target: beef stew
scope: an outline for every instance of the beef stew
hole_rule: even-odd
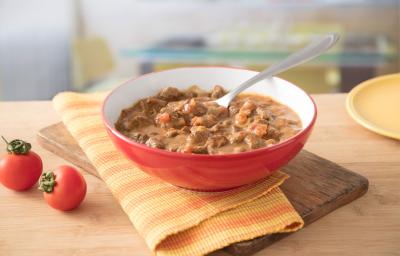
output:
[[[137,142],[152,147],[175,152],[201,154],[222,154],[244,152],[264,147],[268,147],[283,141],[297,134],[303,128],[300,119],[296,113],[288,107],[274,100],[270,97],[256,94],[250,94],[242,93],[233,100],[228,108],[223,107],[212,101],[226,94],[226,90],[222,86],[215,85],[211,92],[207,92],[196,86],[192,86],[183,91],[173,87],[167,87],[163,89],[155,96],[142,99],[122,111],[115,125],[116,129],[124,135]]]

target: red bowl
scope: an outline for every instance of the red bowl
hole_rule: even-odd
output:
[[[218,84],[228,89],[232,89],[242,82],[255,75],[258,72],[242,69],[219,67],[191,67],[189,68],[181,68],[147,74],[135,79],[130,80],[113,90],[104,101],[102,111],[103,121],[110,137],[117,148],[137,165],[143,171],[164,181],[177,186],[190,189],[206,191],[213,191],[230,189],[254,182],[270,175],[288,162],[302,149],[310,134],[315,122],[317,113],[315,104],[311,97],[301,89],[289,82],[276,77],[258,83],[247,90],[247,92],[254,92],[271,96],[276,100],[292,108],[299,116],[302,121],[303,127],[298,134],[282,142],[267,148],[262,148],[247,152],[221,155],[208,155],[177,153],[148,147],[133,141],[116,130],[114,125],[122,109],[128,107],[134,102],[142,98],[155,95],[162,88],[168,86],[174,86],[180,89],[184,89],[194,84],[209,91],[214,85]]]

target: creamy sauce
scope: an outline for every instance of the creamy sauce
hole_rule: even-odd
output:
[[[176,152],[210,154],[223,154],[248,151],[262,147],[268,147],[287,139],[298,133],[302,128],[301,120],[296,113],[287,106],[280,103],[267,96],[255,94],[241,94],[232,101],[228,110],[211,101],[225,93],[221,87],[215,87],[211,93],[200,91],[204,96],[189,97],[192,89],[199,94],[199,88],[194,88],[181,92],[174,88],[165,88],[166,95],[172,95],[173,99],[165,101],[162,94],[137,101],[132,107],[123,110],[116,124],[116,128],[128,137],[146,145]],[[159,108],[149,107],[151,103],[161,104]],[[219,92],[219,95],[214,95],[213,92]]]

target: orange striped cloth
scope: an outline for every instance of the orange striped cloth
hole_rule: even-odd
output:
[[[54,106],[67,128],[82,148],[128,216],[153,253],[157,255],[202,255],[224,247],[235,242],[251,239],[266,234],[295,231],[303,226],[304,222],[278,187],[288,176],[282,172],[278,172],[266,179],[253,184],[229,191],[208,193],[191,191],[175,187],[150,176],[141,171],[117,151],[108,137],[100,117],[100,106],[106,94],[102,93],[94,94],[81,94],[66,92],[58,95],[53,99]]]

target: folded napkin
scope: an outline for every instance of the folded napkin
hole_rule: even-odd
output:
[[[278,187],[288,176],[281,172],[277,172],[268,178],[253,184],[223,192],[195,192],[176,187],[148,175],[135,167],[133,163],[116,150],[109,138],[101,120],[100,107],[106,93],[86,94],[81,94],[66,92],[57,95],[53,100],[54,106],[67,128],[86,154],[129,218],[152,252],[157,255],[202,255],[216,250],[233,243],[272,233],[291,232],[300,229],[304,222]]]

